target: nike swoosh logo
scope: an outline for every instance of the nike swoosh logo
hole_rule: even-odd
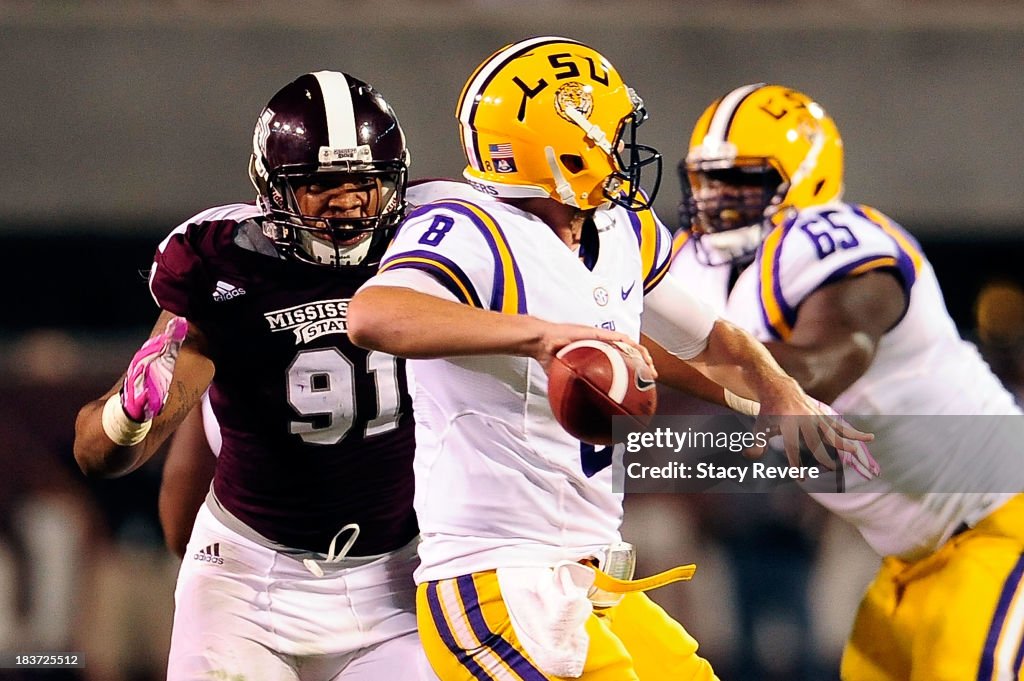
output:
[[[636,382],[636,386],[640,391],[644,391],[648,390],[652,388],[656,385],[656,381],[646,379],[637,374],[635,382]]]
[[[635,286],[635,281],[633,281],[628,289],[624,288],[621,289],[621,294],[622,300],[626,300]]]

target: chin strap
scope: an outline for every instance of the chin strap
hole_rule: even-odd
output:
[[[816,166],[821,152],[824,148],[825,138],[824,134],[815,135],[810,148],[794,173],[790,181],[790,187],[794,187],[799,186]]]
[[[700,235],[699,240],[701,247],[709,251],[713,251],[715,256],[720,261],[714,262],[708,257],[708,265],[723,265],[737,262],[752,256],[756,253],[764,235],[766,233],[762,223],[752,225],[724,231],[707,233]]]
[[[591,140],[593,144],[610,156],[614,153],[611,142],[603,129],[596,124],[590,122],[583,113],[573,106],[566,106],[563,112],[570,120],[583,130],[587,139]],[[546,158],[556,185],[556,191],[562,203],[575,207],[580,208],[572,188],[567,181],[558,164],[552,147],[548,146],[545,150]],[[610,188],[608,192],[613,193],[618,188]]]
[[[566,179],[557,161],[553,147],[547,146],[545,149],[545,155],[555,183],[556,191],[562,203],[573,207],[580,208],[576,199],[575,193],[573,189]]]
[[[592,123],[575,107],[569,106],[564,109],[564,113],[585,132],[586,136],[600,149],[610,156],[613,154],[612,146],[606,134],[601,127],[596,124]]]

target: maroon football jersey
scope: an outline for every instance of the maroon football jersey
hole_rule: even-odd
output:
[[[409,542],[417,532],[413,507],[414,426],[403,361],[387,354],[355,347],[346,334],[347,303],[368,274],[300,263],[277,257],[259,231],[260,211],[252,204],[235,204],[204,211],[174,230],[158,248],[150,278],[151,292],[162,309],[187,318],[207,336],[216,371],[209,397],[223,437],[213,484],[216,497],[229,512],[268,539],[298,549],[325,552],[335,533],[348,523],[358,523],[361,531],[350,555],[370,555],[393,550]]]

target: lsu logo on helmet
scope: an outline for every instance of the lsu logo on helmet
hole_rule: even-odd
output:
[[[493,196],[513,198],[546,197],[583,209],[597,208],[611,202],[636,210],[649,207],[660,181],[661,157],[655,149],[636,143],[635,130],[647,116],[641,99],[622,80],[615,68],[598,52],[574,40],[551,36],[530,38],[505,47],[490,56],[473,73],[463,89],[456,112],[460,124],[463,149],[469,165],[463,173],[472,185]],[[656,169],[652,188],[641,187],[641,170],[649,165]]]

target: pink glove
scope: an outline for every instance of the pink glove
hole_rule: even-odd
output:
[[[871,454],[865,442],[845,437],[847,428],[853,428],[841,415],[830,406],[818,400],[810,400],[825,414],[834,418],[833,424],[836,434],[842,438],[842,444],[836,448],[839,459],[843,465],[851,469],[865,479],[869,480],[878,476],[881,471],[880,466]]]
[[[182,343],[187,335],[188,321],[181,317],[174,317],[168,323],[164,331],[148,340],[133,357],[129,365],[121,394],[121,404],[126,416],[137,422],[149,421],[160,412],[167,400],[175,363]]]

